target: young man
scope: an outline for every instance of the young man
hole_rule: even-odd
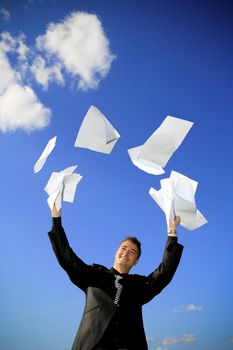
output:
[[[61,213],[57,211],[55,205],[52,211],[53,224],[52,229],[49,233],[49,237],[54,251],[60,265],[67,273],[74,284],[86,293],[86,302],[83,316],[71,350],[148,350],[143,324],[142,313],[142,306],[162,291],[169,283],[172,279],[177,268],[180,260],[183,248],[177,241],[176,232],[176,228],[179,223],[179,217],[175,217],[174,222],[169,224],[168,233],[168,238],[165,247],[163,258],[160,264],[152,273],[147,276],[133,274],[129,274],[132,267],[137,264],[141,253],[141,243],[134,237],[127,237],[121,243],[115,255],[115,259],[113,267],[109,269],[101,265],[96,264],[88,265],[79,258],[73,251],[70,246],[61,223]]]

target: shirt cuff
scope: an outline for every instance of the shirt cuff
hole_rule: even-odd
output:
[[[176,235],[176,237],[168,236],[168,241],[173,242],[178,242],[178,239]]]
[[[52,226],[53,228],[62,226],[61,217],[52,217]]]

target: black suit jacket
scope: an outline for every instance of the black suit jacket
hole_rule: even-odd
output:
[[[73,343],[72,350],[82,349],[83,350],[90,350],[99,342],[103,335],[116,310],[116,306],[113,302],[111,298],[102,290],[98,288],[92,287],[88,287],[85,307],[83,315],[78,332]]]
[[[176,238],[169,237],[165,247],[162,261],[158,267],[149,275],[145,276],[134,274],[122,274],[122,284],[123,286],[120,301],[118,307],[113,303],[116,292],[115,285],[115,279],[118,272],[112,268],[110,269],[100,265],[87,265],[75,254],[70,246],[59,219],[55,219],[52,230],[49,233],[51,243],[59,263],[69,276],[72,282],[86,293],[86,303],[83,316],[73,345],[72,350],[92,350],[104,335],[106,330],[110,326],[114,333],[118,328],[124,348],[131,350],[139,349],[144,350],[148,349],[143,325],[142,310],[142,306],[163,290],[172,279],[177,268],[182,254],[183,246],[178,243]]]

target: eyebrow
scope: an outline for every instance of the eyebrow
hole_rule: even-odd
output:
[[[138,253],[138,251],[137,250],[133,248],[129,248],[129,250],[133,252]],[[120,247],[124,248],[128,248],[127,245],[123,245]]]

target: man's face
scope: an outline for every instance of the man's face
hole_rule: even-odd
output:
[[[134,264],[135,266],[138,261],[138,249],[136,245],[132,242],[129,240],[125,240],[127,241],[122,242],[116,252],[115,257],[115,261],[114,266],[122,273],[128,273],[129,271],[132,267]]]

